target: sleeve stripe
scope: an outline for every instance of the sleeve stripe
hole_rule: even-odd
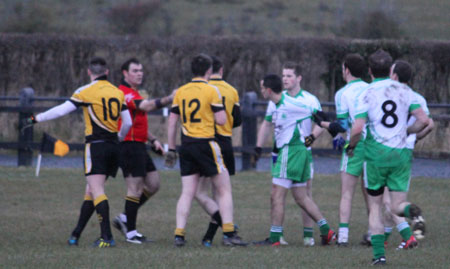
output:
[[[421,107],[419,104],[411,104],[409,108],[409,110],[410,112],[417,109]]]
[[[355,116],[355,119],[362,118],[367,118],[368,114],[367,112],[362,112],[364,113],[360,113]]]
[[[343,113],[341,114],[337,114],[337,118],[344,118],[344,119],[349,117],[349,113]]]

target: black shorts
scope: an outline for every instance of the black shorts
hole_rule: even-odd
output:
[[[213,140],[209,141],[204,140],[204,141],[195,142],[182,144],[179,151],[180,161],[180,170],[181,176],[186,176],[195,174],[199,173],[201,177],[202,176],[210,177],[220,173],[226,169],[223,160],[221,152],[220,147],[217,142]]]
[[[234,175],[235,173],[235,161],[233,148],[232,143],[231,137],[227,137],[216,135],[216,139],[221,149],[222,154],[225,165],[229,173],[229,175]]]
[[[91,143],[86,143],[85,148],[84,160],[85,176],[98,174],[115,177],[116,176],[119,165],[120,152],[118,143],[110,142],[95,142]]]
[[[139,142],[126,141],[120,143],[120,166],[122,170],[124,177],[129,177],[130,175],[133,177],[145,177],[148,172],[156,171],[156,168],[152,160],[147,151],[145,143]]]

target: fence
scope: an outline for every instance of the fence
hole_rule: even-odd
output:
[[[234,147],[235,151],[242,153],[242,169],[247,170],[252,167],[251,158],[256,143],[257,131],[257,117],[264,117],[267,101],[258,100],[255,92],[247,92],[241,102],[242,126],[242,143],[240,147]],[[41,112],[50,108],[48,107],[33,106],[33,101],[40,102],[44,101],[61,102],[68,100],[68,97],[35,97],[33,88],[23,88],[18,97],[0,96],[0,101],[18,101],[18,106],[0,106],[0,112],[11,113],[19,113],[19,130],[23,129],[22,120],[30,116],[34,113]],[[17,166],[30,166],[32,161],[32,150],[39,149],[41,143],[33,142],[33,127],[30,127],[18,132],[18,138],[17,142],[0,142],[0,149],[17,149]],[[450,104],[428,104],[430,109],[445,109],[445,114],[433,115],[433,119],[436,121],[450,122]],[[73,150],[84,150],[84,144],[80,143],[72,143],[68,145]],[[334,110],[334,103],[330,102],[323,102],[320,104],[329,111]],[[313,153],[318,154],[324,153],[333,154],[333,151],[329,149],[320,149],[315,148]],[[156,115],[167,116],[167,107],[166,109],[152,112],[148,114]],[[270,152],[271,148],[263,148],[263,152]],[[78,113],[82,112],[78,109]]]

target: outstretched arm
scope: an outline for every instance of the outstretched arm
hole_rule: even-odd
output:
[[[54,107],[42,113],[38,114],[35,118],[36,122],[42,122],[52,120],[61,117],[70,113],[76,110],[77,108],[71,101],[67,101],[62,104]]]
[[[165,97],[161,98],[153,99],[149,99],[143,100],[137,105],[139,110],[142,110],[148,112],[158,109],[159,109],[171,103],[176,92],[176,90],[172,90],[174,91],[169,95]]]
[[[311,133],[316,139],[321,135],[324,129],[325,128],[322,128],[318,125],[316,123],[316,126],[315,124]]]

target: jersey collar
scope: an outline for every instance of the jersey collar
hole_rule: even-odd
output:
[[[379,77],[381,78],[376,78],[371,82],[376,82],[384,80],[389,79],[389,77]]]
[[[348,85],[356,82],[360,82],[363,80],[359,78],[360,79],[356,79],[351,81],[346,84]]]
[[[277,108],[283,104],[284,104],[284,102],[285,94],[284,96],[282,93],[281,98],[277,104],[276,102],[276,106]]]
[[[107,80],[107,75],[102,75],[98,77],[93,80]]]
[[[300,90],[295,96],[290,96],[289,91],[287,89],[286,91],[286,95],[287,95],[291,97],[296,98],[300,96],[304,97],[303,92],[305,90],[301,89]]]
[[[218,81],[222,81],[223,80],[221,76],[219,75],[211,75],[210,78],[210,80]]]
[[[191,82],[200,83],[208,83],[206,80],[200,77],[194,77]]]

